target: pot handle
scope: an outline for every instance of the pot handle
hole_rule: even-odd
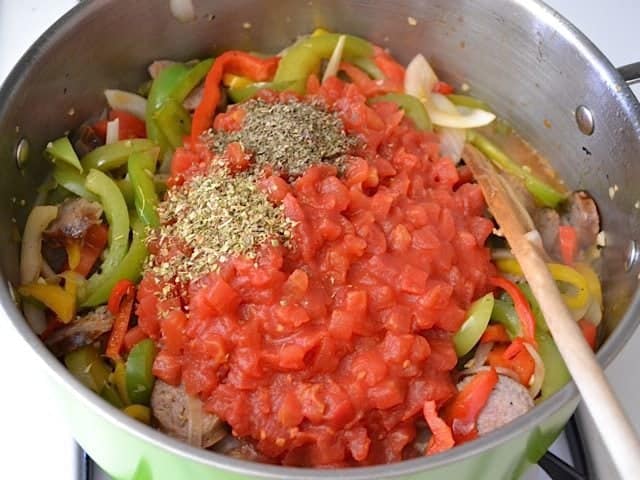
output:
[[[618,68],[618,71],[627,84],[630,85],[640,82],[640,61],[635,63],[629,64]]]

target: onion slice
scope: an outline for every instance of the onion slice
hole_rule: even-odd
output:
[[[322,83],[324,83],[329,77],[337,75],[339,68],[340,63],[342,59],[344,47],[346,40],[346,35],[341,35],[338,40],[327,65],[322,78]]]
[[[470,369],[476,369],[482,367],[485,363],[488,356],[493,347],[494,343],[490,342],[488,343],[480,343],[475,352],[474,357],[464,366]]]
[[[186,407],[187,429],[187,440],[189,444],[198,448],[202,447],[203,433],[203,408],[201,400],[197,397],[187,395]]]
[[[111,144],[117,142],[119,139],[119,119],[117,118],[107,123],[105,142],[105,144]]]
[[[430,101],[425,101],[425,105],[434,125],[445,127],[465,129],[482,127],[487,125],[494,121],[496,117],[493,113],[484,110],[476,109],[464,109],[464,114],[458,109],[458,114],[448,113],[439,109],[436,105],[436,98],[441,97],[448,101],[444,96],[437,93],[432,93]]]
[[[130,92],[113,89],[108,89],[104,91],[107,102],[112,109],[125,111],[133,115],[142,120],[145,120],[145,116],[147,101],[144,97]]]
[[[534,400],[540,392],[545,375],[545,367],[543,362],[538,352],[530,343],[524,342],[523,345],[527,350],[534,360],[535,366],[532,380],[529,386],[529,393]]]
[[[410,62],[407,66],[405,74],[404,85],[405,93],[416,97],[422,100],[428,99],[438,80],[437,76],[428,62],[422,54],[417,54]]]
[[[36,206],[31,211],[27,219],[22,240],[21,248],[20,269],[20,281],[22,285],[35,281],[39,277],[41,270],[43,261],[41,252],[42,244],[42,234],[47,227],[58,216],[58,206]]]
[[[195,11],[192,0],[170,0],[170,9],[172,14],[175,18],[181,22],[187,22],[192,21],[196,18]]]
[[[509,377],[519,383],[520,383],[520,379],[518,375],[512,369],[503,367],[493,367],[495,370],[497,374]],[[492,367],[490,366],[482,366],[482,367],[466,369],[459,372],[459,378],[477,374],[481,372],[490,370]]]

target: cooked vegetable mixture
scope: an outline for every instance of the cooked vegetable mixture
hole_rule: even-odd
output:
[[[124,413],[196,446],[251,460],[297,466],[352,466],[385,463],[441,452],[503,426],[561,388],[570,378],[537,304],[464,161],[469,143],[492,161],[536,226],[528,235],[544,252],[566,303],[594,349],[604,306],[597,272],[599,219],[594,201],[584,192],[567,192],[554,177],[505,153],[504,132],[486,103],[458,92],[438,77],[422,54],[403,67],[388,52],[360,38],[318,30],[273,57],[228,50],[215,58],[184,62],[156,61],[148,68],[151,79],[137,93],[106,90],[107,112],[46,146],[54,171],[23,229],[19,294],[29,323],[78,380]]]

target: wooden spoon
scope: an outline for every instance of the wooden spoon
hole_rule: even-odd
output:
[[[614,463],[623,479],[640,478],[640,441],[612,391],[596,358],[566,306],[544,260],[545,255],[540,246],[533,244],[527,236],[534,228],[528,215],[514,199],[509,187],[486,157],[472,146],[466,144],[463,157],[482,189],[489,208],[508,242],[538,303],[553,337],[572,377]]]

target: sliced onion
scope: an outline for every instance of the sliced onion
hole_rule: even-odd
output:
[[[545,374],[545,367],[543,362],[539,354],[535,348],[527,342],[522,343],[534,360],[535,366],[533,376],[533,380],[529,386],[529,393],[534,400],[540,392],[544,380]]]
[[[108,89],[104,91],[107,102],[112,109],[125,111],[133,115],[142,120],[144,120],[145,116],[147,100],[142,96],[126,91],[112,89]]]
[[[464,129],[481,127],[489,124],[495,120],[496,116],[492,113],[484,110],[478,109],[457,108],[457,113],[442,111],[442,106],[449,101],[445,96],[437,93],[432,93],[430,97],[425,103],[425,105],[433,123],[438,126]]]
[[[105,142],[107,144],[111,144],[117,142],[119,139],[119,119],[117,118],[113,120],[108,122],[107,123]]]
[[[203,408],[201,400],[197,397],[187,395],[186,407],[187,429],[187,442],[191,445],[199,448],[202,447],[203,435]]]
[[[341,35],[338,40],[331,56],[328,63],[322,78],[323,84],[329,77],[337,75],[340,63],[342,59],[343,52],[346,39],[346,35]]]
[[[46,261],[47,260],[42,259],[41,272],[42,276],[48,281],[52,281],[57,279],[59,277],[58,276],[52,268]]]
[[[480,343],[475,352],[474,356],[471,361],[464,366],[472,369],[476,369],[482,367],[485,363],[488,356],[493,347],[494,343],[490,342],[488,343]]]
[[[42,244],[42,234],[47,227],[58,215],[58,206],[36,206],[31,211],[26,223],[23,235],[21,247],[20,270],[20,281],[23,285],[34,281],[39,277],[42,266],[42,256],[41,252]]]
[[[499,248],[501,249],[495,249],[491,250],[491,256],[492,260],[496,260],[513,259],[514,257],[512,253],[509,249],[503,248]]]
[[[429,98],[430,95],[438,80],[437,76],[428,62],[422,54],[417,54],[411,61],[406,68],[404,84],[405,93],[416,97],[422,100]]]
[[[174,65],[179,62],[177,62],[170,60],[155,60],[146,68],[151,78],[153,79],[157,78],[160,73],[164,70],[170,66]]]
[[[46,318],[44,310],[33,304],[25,302],[22,309],[27,322],[31,328],[36,334],[40,335],[46,328]]]
[[[520,379],[518,375],[511,369],[503,367],[493,367],[495,370],[497,374],[509,377],[516,381],[520,384]],[[482,366],[482,367],[466,369],[459,372],[459,378],[477,374],[481,372],[488,371],[492,368],[491,366]]]
[[[170,9],[173,16],[178,20],[182,22],[187,22],[192,21],[196,18],[195,11],[193,4],[191,0],[170,0]]]
[[[190,111],[194,111],[202,101],[204,94],[204,85],[202,84],[194,88],[189,94],[182,104],[184,108]]]
[[[597,326],[601,323],[603,317],[602,306],[596,298],[593,298],[589,305],[587,310],[584,315],[584,319]]]
[[[438,133],[440,144],[440,152],[441,156],[450,158],[455,164],[459,163],[462,157],[462,153],[466,139],[466,131],[462,129],[450,128],[441,128]]]

